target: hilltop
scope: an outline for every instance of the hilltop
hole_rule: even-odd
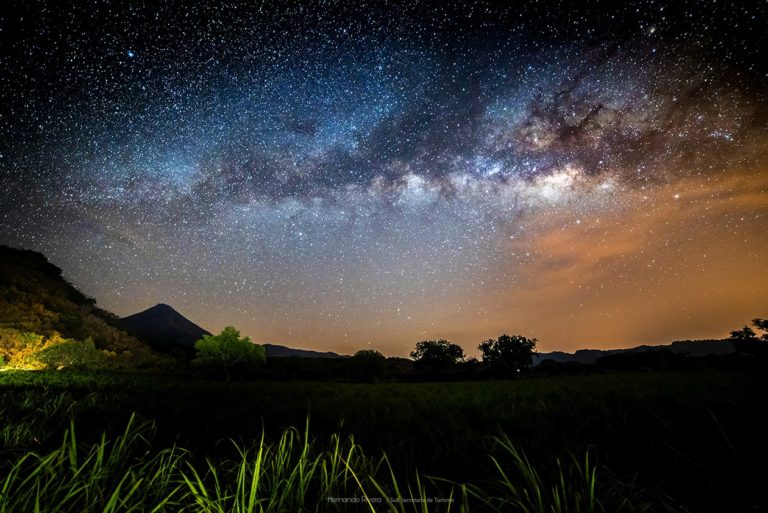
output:
[[[161,303],[141,312],[120,319],[120,324],[129,332],[136,335],[154,347],[161,350],[178,349],[194,352],[194,343],[205,335],[209,336],[210,332],[202,328],[185,317],[167,304]]]

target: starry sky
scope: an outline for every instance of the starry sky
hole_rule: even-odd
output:
[[[768,29],[768,4],[724,1],[518,2],[318,2],[58,2],[10,0],[0,8],[0,243],[41,251],[98,304],[124,317],[163,301],[212,332],[233,324],[256,341],[348,353],[364,347],[403,357],[423,338],[448,338],[472,353],[480,341],[506,332],[538,337],[540,351],[617,347],[723,336],[754,317],[768,316]]]

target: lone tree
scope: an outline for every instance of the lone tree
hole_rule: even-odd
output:
[[[742,329],[730,332],[730,340],[732,341],[737,352],[755,355],[768,355],[768,319],[762,319],[758,318],[752,320],[752,325],[755,329],[745,325]],[[755,330],[763,332],[759,337]]]
[[[448,368],[455,365],[464,358],[464,351],[460,346],[443,339],[438,340],[425,340],[417,343],[415,349],[409,354],[415,361],[416,368],[426,368],[435,373],[439,373]]]
[[[487,364],[491,369],[504,374],[511,374],[519,372],[530,367],[535,350],[537,339],[531,339],[518,335],[511,335],[503,334],[497,339],[490,339],[485,341],[479,345],[482,355],[483,362]]]
[[[369,381],[377,381],[383,376],[386,369],[387,362],[385,356],[377,350],[369,349],[364,349],[356,352],[351,359],[351,368],[353,377],[360,380]]]
[[[192,364],[204,369],[218,371],[223,371],[228,382],[232,371],[238,371],[245,372],[257,369],[266,361],[265,349],[260,345],[254,344],[249,337],[240,337],[240,332],[233,327],[227,326],[219,335],[205,335],[195,343],[197,356]]]

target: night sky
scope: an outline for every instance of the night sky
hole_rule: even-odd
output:
[[[448,338],[473,353],[480,341],[506,332],[538,337],[540,351],[624,346],[723,336],[755,317],[768,315],[768,4],[724,1],[551,2],[512,2],[505,9],[492,2],[223,2],[43,2],[10,0],[0,10],[0,243],[41,251],[100,306],[124,316],[164,301],[212,332],[232,323],[256,341],[347,353],[370,346],[388,355],[406,355],[421,338]]]

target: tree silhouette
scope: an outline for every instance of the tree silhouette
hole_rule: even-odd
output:
[[[730,339],[734,341],[744,341],[757,340],[756,333],[749,326],[745,325],[741,330],[732,331],[730,334]]]
[[[354,378],[366,381],[378,381],[383,375],[387,364],[386,357],[376,350],[370,349],[364,349],[356,352],[351,359],[351,366],[352,374]]]
[[[768,341],[768,319],[763,319],[757,318],[752,320],[752,324],[754,327],[764,332],[760,338],[764,340]]]
[[[242,371],[251,371],[260,367],[266,360],[265,350],[261,345],[253,344],[249,337],[240,337],[240,332],[233,327],[227,326],[219,335],[205,335],[195,343],[197,358],[192,362],[195,366],[207,370],[223,370],[226,380],[230,380],[231,371],[235,370]]]
[[[435,373],[440,373],[444,370],[454,365],[464,358],[464,351],[460,346],[443,339],[438,340],[426,340],[418,342],[410,355],[415,361],[416,368],[425,368]]]
[[[730,332],[730,340],[733,342],[735,350],[740,353],[758,356],[763,355],[768,355],[768,320],[758,318],[752,320],[752,326],[758,330],[763,332],[760,336],[749,326],[745,325],[742,329]]]
[[[529,339],[523,336],[517,335],[510,336],[505,334],[496,339],[490,339],[485,341],[478,346],[483,355],[483,362],[487,364],[492,370],[505,374],[515,374],[531,366],[536,344],[538,339]]]

